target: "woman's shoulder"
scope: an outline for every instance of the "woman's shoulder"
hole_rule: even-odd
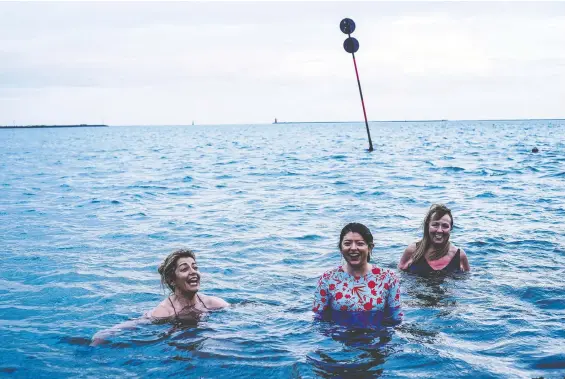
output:
[[[336,275],[341,275],[346,272],[345,271],[342,266],[337,266],[322,273],[322,274],[320,277],[320,279],[328,279]]]
[[[454,256],[459,252],[461,256],[465,256],[466,255],[465,251],[461,248],[457,246],[452,243],[449,249],[449,253],[450,252],[452,256]]]
[[[207,308],[212,309],[219,309],[224,308],[229,306],[230,304],[221,298],[214,296],[207,295],[203,294],[199,294],[199,296],[201,300]]]
[[[397,279],[397,275],[396,274],[393,270],[389,269],[384,269],[375,265],[373,265],[371,271],[370,269],[371,274],[372,274],[381,278],[382,279],[396,280]]]
[[[156,307],[152,310],[146,313],[146,316],[150,318],[166,318],[174,316],[174,310],[172,307],[168,297],[167,297]]]
[[[416,241],[410,244],[406,247],[405,252],[414,253],[416,250],[418,246],[419,241]]]
[[[454,246],[454,247],[456,250],[456,254],[455,252],[456,255],[458,250],[459,251],[460,257],[460,267],[462,271],[470,271],[470,265],[468,260],[467,255],[463,249]]]

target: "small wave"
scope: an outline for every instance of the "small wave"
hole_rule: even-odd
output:
[[[442,168],[448,172],[458,172],[465,171],[465,169],[460,167],[454,166],[447,166]]]
[[[551,199],[540,198],[535,201],[537,203],[553,203],[553,200]]]
[[[282,211],[291,212],[300,212],[302,208],[295,205],[286,205],[281,208]]]
[[[299,236],[301,237],[296,237],[293,239],[300,241],[315,241],[322,240],[323,238],[323,237],[319,235],[309,234],[310,235]]]
[[[135,237],[135,235],[134,234],[116,233],[108,233],[110,234],[105,234],[100,237],[103,239],[112,239],[110,240],[119,239],[130,239]]]
[[[167,190],[168,188],[169,187],[161,186],[143,185],[131,185],[125,188],[130,189],[150,189],[163,190]]]
[[[445,186],[432,185],[428,185],[422,188],[424,190],[444,190],[445,188]]]
[[[146,217],[147,215],[145,213],[141,212],[138,213],[126,215],[126,217]]]
[[[491,192],[487,192],[489,191],[482,193],[476,196],[476,198],[496,198],[497,196]]]
[[[345,155],[341,155],[337,154],[339,155],[333,155],[328,158],[330,159],[339,160],[343,160],[347,158],[347,156]]]
[[[559,172],[561,173],[551,174],[540,176],[543,178],[547,178],[556,177],[561,178],[565,177],[565,172]]]

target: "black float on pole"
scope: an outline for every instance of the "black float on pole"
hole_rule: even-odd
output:
[[[351,33],[355,30],[355,25],[354,21],[348,18],[344,18],[340,23],[340,29],[344,34],[348,34],[348,38],[344,42],[343,46],[345,51],[352,54],[354,66],[355,70],[361,99],[363,112],[368,136],[369,144],[369,152],[373,152],[373,147],[368,124],[364,102],[359,76],[354,53],[358,51],[359,47],[359,42],[353,37],[351,37]]]

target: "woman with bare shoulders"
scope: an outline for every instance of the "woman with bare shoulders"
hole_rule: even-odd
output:
[[[470,271],[470,266],[467,257],[464,251],[450,242],[450,235],[453,228],[453,218],[450,209],[441,204],[433,204],[430,208],[424,220],[423,225],[424,230],[422,239],[408,246],[405,250],[398,264],[399,269],[418,274],[445,273],[449,273],[459,271]]]
[[[158,269],[163,287],[167,286],[171,292],[158,306],[146,313],[141,318],[124,322],[109,329],[96,333],[92,339],[91,345],[95,346],[104,342],[107,337],[124,329],[132,329],[143,323],[160,322],[170,322],[197,321],[202,314],[229,306],[227,302],[220,298],[199,293],[201,276],[196,263],[195,255],[191,250],[181,249],[175,251],[167,256]]]
[[[195,314],[223,308],[229,305],[226,301],[218,297],[206,295],[198,292],[200,288],[200,275],[194,253],[187,249],[181,249],[172,253],[163,261],[158,270],[161,276],[161,281],[163,286],[167,286],[172,293],[155,308],[146,314],[149,317],[155,319],[168,319],[175,320]]]

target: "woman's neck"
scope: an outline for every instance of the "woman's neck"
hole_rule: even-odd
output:
[[[448,255],[451,246],[450,241],[448,241],[443,245],[439,246],[435,246],[431,244],[428,248],[425,253],[425,257],[429,260],[436,260]]]
[[[346,263],[346,272],[351,275],[357,277],[363,276],[365,275],[371,270],[372,266],[370,263],[366,263],[363,265],[358,267],[354,267],[352,266],[348,263]]]
[[[196,296],[197,292],[192,292],[188,293],[182,292],[178,290],[174,292],[175,301],[183,308],[191,306],[194,306],[196,303]]]

